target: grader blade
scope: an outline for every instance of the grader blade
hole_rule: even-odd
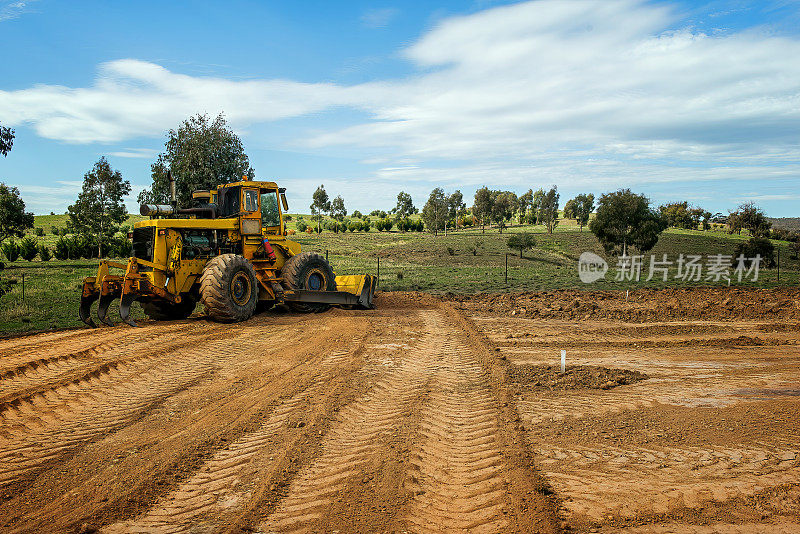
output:
[[[87,296],[82,296],[80,305],[79,310],[79,316],[82,321],[89,326],[93,328],[97,327],[90,314],[92,305],[99,297],[99,293],[93,293]]]
[[[99,299],[98,309],[97,314],[100,321],[108,326],[114,326],[114,322],[108,318],[108,310],[110,305],[112,301],[116,298],[115,295],[110,293],[111,294],[102,295]]]
[[[127,324],[133,327],[137,327],[138,326],[134,320],[130,318],[130,308],[132,304],[136,299],[136,295],[132,294],[124,294],[121,299],[119,309],[120,316],[123,321]]]

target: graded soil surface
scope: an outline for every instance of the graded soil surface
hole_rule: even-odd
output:
[[[696,298],[671,292],[629,296],[609,293],[603,300],[581,292],[463,297],[444,302],[418,293],[383,293],[371,311],[339,310],[307,315],[270,311],[237,325],[212,324],[203,318],[90,330],[71,330],[0,340],[0,530],[6,532],[785,532],[800,531],[800,324],[797,291],[700,290]],[[645,309],[670,310],[673,302],[696,311],[648,319]],[[559,373],[560,349],[567,350],[567,373]]]

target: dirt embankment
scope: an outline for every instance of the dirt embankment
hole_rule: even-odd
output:
[[[636,322],[693,319],[765,319],[800,320],[800,288],[753,289],[747,288],[681,288],[677,289],[637,289],[628,294],[624,291],[593,291],[571,290],[513,293],[505,294],[447,295],[446,299],[455,303],[457,308],[472,312],[506,313],[514,316],[565,319],[609,319]]]

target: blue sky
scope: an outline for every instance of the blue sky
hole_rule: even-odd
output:
[[[287,187],[291,209],[306,212],[313,190],[322,182],[331,194],[342,194],[350,211],[393,207],[398,191],[409,191],[420,208],[432,188],[460,189],[468,199],[481,185],[518,192],[557,184],[564,202],[578,192],[604,193],[624,186],[646,194],[657,204],[678,199],[721,213],[751,199],[775,217],[800,215],[800,1],[651,2],[628,0],[549,0],[530,2],[147,2],[0,0],[0,124],[16,128],[14,151],[0,161],[0,181],[18,186],[29,208],[36,213],[63,212],[77,194],[84,173],[104,154],[135,188],[128,207],[135,211],[135,193],[149,184],[149,167],[164,144],[166,132],[194,113],[224,113],[243,141],[258,178],[274,179]]]

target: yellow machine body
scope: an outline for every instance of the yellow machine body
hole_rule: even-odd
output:
[[[101,260],[96,276],[84,279],[80,316],[88,324],[95,326],[89,315],[89,308],[95,300],[99,300],[98,315],[101,321],[108,324],[108,305],[115,298],[121,298],[120,313],[126,322],[133,323],[129,318],[130,304],[136,300],[154,305],[177,306],[187,298],[194,302],[200,300],[200,280],[208,263],[221,254],[232,254],[243,258],[252,265],[257,281],[259,301],[273,303],[295,300],[301,302],[371,307],[376,279],[368,275],[335,276],[335,291],[318,290],[318,293],[289,287],[281,275],[283,267],[290,258],[301,253],[301,245],[288,239],[284,224],[284,214],[288,206],[284,192],[275,182],[243,180],[208,191],[196,191],[193,197],[201,206],[182,210],[172,206],[142,206],[142,213],[156,214],[151,219],[135,223],[133,230],[133,254],[126,264],[107,260]],[[111,269],[124,270],[124,274],[112,274]]]

